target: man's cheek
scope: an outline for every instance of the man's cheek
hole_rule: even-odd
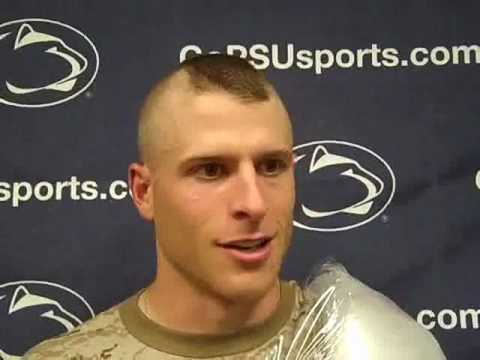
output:
[[[212,208],[212,204],[215,204],[216,202],[215,196],[211,192],[204,189],[194,189],[186,193],[181,198],[181,202],[176,205],[182,208],[186,212],[191,214],[196,217],[202,217],[202,214],[211,212]]]

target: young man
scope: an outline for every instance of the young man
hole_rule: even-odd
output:
[[[276,335],[293,327],[303,300],[300,291],[295,285],[279,282],[279,273],[282,261],[290,243],[294,202],[293,145],[291,126],[287,111],[272,85],[244,59],[220,55],[196,57],[186,62],[152,89],[141,110],[139,124],[139,144],[140,162],[130,165],[129,178],[134,203],[143,218],[154,223],[158,262],[156,279],[150,286],[125,302],[103,313],[67,335],[43,343],[28,354],[26,359],[83,359],[109,357],[114,359],[245,358],[261,354],[270,348],[268,342]]]
[[[142,107],[139,124],[139,144],[140,162],[130,165],[129,178],[133,200],[141,216],[154,223],[158,262],[156,278],[152,284],[123,303],[112,308],[67,334],[40,344],[24,356],[27,360],[50,359],[156,359],[165,360],[196,359],[331,360],[380,359],[439,360],[444,358],[438,346],[429,334],[374,292],[356,282],[343,272],[330,270],[306,291],[294,284],[279,281],[279,271],[291,239],[294,201],[293,148],[291,124],[285,107],[271,84],[245,60],[223,55],[207,55],[188,60],[153,88]]]

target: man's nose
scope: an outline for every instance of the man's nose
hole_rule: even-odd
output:
[[[232,204],[233,216],[238,219],[260,220],[265,216],[267,209],[267,205],[261,186],[259,176],[253,166],[251,167],[246,167],[240,171],[237,177],[235,186],[233,190],[233,200]]]

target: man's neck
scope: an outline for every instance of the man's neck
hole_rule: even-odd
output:
[[[272,316],[278,306],[280,299],[280,284],[278,279],[264,295],[257,299],[246,301],[230,301],[198,289],[183,278],[176,281],[169,276],[169,280],[163,276],[157,276],[156,280],[150,285],[142,295],[139,302],[140,307],[147,317],[166,328],[184,333],[197,334],[220,335],[233,333],[260,324]],[[158,274],[168,275],[163,271]],[[173,276],[180,276],[178,273]]]

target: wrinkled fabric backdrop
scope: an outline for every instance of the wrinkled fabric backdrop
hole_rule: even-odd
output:
[[[480,92],[479,3],[443,1],[349,1],[303,2],[261,1],[239,3],[215,1],[2,1],[0,6],[0,237],[1,251],[0,286],[0,358],[14,359],[41,340],[72,328],[145,286],[153,277],[155,265],[152,226],[142,221],[132,206],[126,185],[128,164],[136,159],[136,117],[141,100],[152,84],[187,56],[217,51],[249,56],[257,68],[265,69],[289,107],[295,130],[297,193],[294,239],[282,276],[304,282],[320,262],[331,257],[343,263],[355,277],[388,295],[421,324],[432,331],[451,360],[480,359],[478,336],[480,314],[478,276],[480,201]]]

